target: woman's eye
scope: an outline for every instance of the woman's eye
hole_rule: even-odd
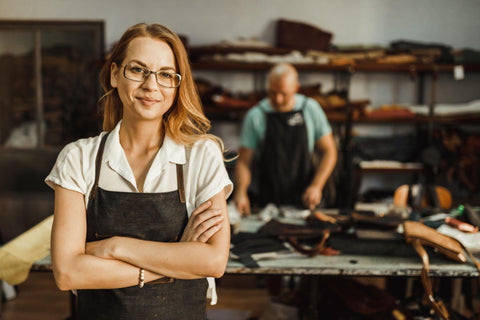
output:
[[[131,72],[136,73],[143,73],[144,71],[144,69],[140,67],[138,67],[132,66],[130,69]]]
[[[173,78],[173,74],[167,72],[164,72],[160,73],[160,76],[163,78],[169,79]]]

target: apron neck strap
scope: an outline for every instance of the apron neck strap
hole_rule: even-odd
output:
[[[91,200],[95,198],[97,191],[99,179],[101,165],[101,161],[103,156],[104,147],[105,147],[106,140],[109,134],[109,132],[103,136],[98,150],[97,153],[95,164],[95,180],[89,196],[89,200]]]
[[[95,179],[94,184],[89,195],[89,201],[95,198],[97,192],[100,172],[102,158],[105,145],[109,132],[102,137],[99,148],[97,152],[95,164]],[[183,166],[180,164],[176,164],[177,178],[177,185],[179,194],[180,202],[185,203],[186,202],[185,193],[184,183],[183,170]]]
[[[183,166],[180,164],[176,164],[177,178],[177,184],[179,195],[180,201],[181,203],[185,203],[186,202],[185,197],[184,178],[183,175]]]

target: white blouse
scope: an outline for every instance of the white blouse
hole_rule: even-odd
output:
[[[176,164],[183,164],[185,194],[187,211],[189,217],[195,208],[224,189],[227,199],[233,190],[233,185],[228,176],[219,147],[211,139],[201,139],[190,147],[186,147],[175,142],[167,135],[161,148],[157,153],[147,174],[142,191],[148,193],[159,193],[177,190],[177,181]],[[95,161],[101,139],[107,132],[103,132],[96,137],[81,139],[66,145],[60,153],[52,170],[45,180],[48,185],[53,188],[58,185],[64,188],[82,193],[85,197],[85,204],[88,208],[88,196],[95,180]],[[103,190],[125,192],[138,192],[134,175],[130,167],[123,149],[120,144],[119,133],[121,125],[121,120],[111,132],[106,141],[101,166],[99,185]],[[212,304],[216,304],[216,296],[213,279],[209,278],[209,295]]]

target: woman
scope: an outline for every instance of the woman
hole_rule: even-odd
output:
[[[78,319],[205,319],[207,277],[222,277],[228,259],[230,236],[226,199],[233,189],[223,164],[221,140],[206,133],[210,125],[202,112],[199,98],[196,92],[186,52],[178,36],[166,27],[156,24],[138,24],[128,29],[117,44],[101,71],[101,84],[106,93],[102,100],[104,108],[104,131],[97,137],[82,139],[68,145],[62,150],[52,171],[45,181],[55,190],[55,209],[52,233],[52,263],[57,286],[62,290],[78,290]]]

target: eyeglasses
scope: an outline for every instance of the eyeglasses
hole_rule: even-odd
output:
[[[123,73],[125,78],[133,81],[142,82],[146,81],[151,74],[154,74],[157,82],[161,86],[171,88],[175,88],[179,86],[181,82],[181,75],[170,71],[163,70],[157,71],[153,71],[145,67],[140,66],[133,64],[125,64],[124,67],[124,71]]]

